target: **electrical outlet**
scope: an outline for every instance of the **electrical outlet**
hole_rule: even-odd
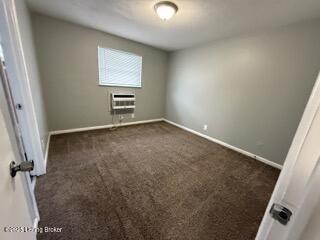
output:
[[[206,131],[207,131],[207,127],[206,123],[203,127],[203,130]]]
[[[135,118],[135,114],[133,112],[131,115],[131,118]]]

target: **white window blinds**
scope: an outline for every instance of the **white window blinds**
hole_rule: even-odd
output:
[[[141,77],[142,61],[142,57],[134,54],[112,49],[108,49],[100,47],[98,47],[98,53],[99,75],[99,84],[109,86],[134,87],[141,87]]]

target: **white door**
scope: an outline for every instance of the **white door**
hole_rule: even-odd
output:
[[[5,67],[5,63],[3,54],[1,52],[0,61],[0,82],[1,82],[4,95],[7,106],[8,104],[8,109],[11,119],[18,146],[18,148],[22,158],[22,161],[27,161],[29,160],[26,153],[25,143],[23,139],[21,128],[21,123],[20,125],[19,120],[17,112],[16,112],[14,100],[12,95],[11,86],[9,81],[7,72]],[[32,201],[32,205],[34,218],[39,220],[40,219],[39,215],[36,201],[33,190],[30,173],[26,173],[26,178],[28,190],[28,194],[31,201]],[[33,182],[35,185],[35,178],[33,178]],[[2,49],[1,44],[0,42],[0,50]]]
[[[29,191],[27,183],[27,174],[20,172],[17,173],[16,177],[12,178],[9,172],[9,165],[12,160],[18,163],[22,161],[22,157],[18,149],[18,146],[11,121],[9,112],[2,85],[0,83],[0,99],[1,103],[0,116],[0,151],[1,155],[0,162],[0,239],[12,240],[11,239],[17,240],[21,239],[22,240],[36,239],[36,233],[31,231],[34,224],[34,216],[32,207],[32,203],[29,197]]]
[[[20,133],[24,141],[24,148],[28,159],[34,161],[35,165],[32,175],[37,175],[45,174],[46,171],[44,158],[41,145],[40,135],[38,129],[35,110],[34,108],[30,86],[30,78],[26,64],[25,52],[23,48],[23,43],[21,33],[24,26],[23,24],[26,20],[25,14],[27,10],[24,0],[0,0],[0,44],[2,45],[10,87],[15,107],[19,104],[21,107],[16,112],[20,127]]]
[[[283,169],[281,173],[259,229],[256,239],[261,240],[289,240],[302,239],[306,240],[306,232],[311,227],[307,224],[320,206],[319,198],[320,174],[319,160],[320,156],[320,73],[313,90],[293,141],[287,156]],[[274,219],[269,212],[273,203],[278,203],[291,211],[292,215],[289,222],[285,225]],[[310,239],[311,239],[312,233],[309,232]],[[320,239],[320,235],[318,237],[314,239]]]

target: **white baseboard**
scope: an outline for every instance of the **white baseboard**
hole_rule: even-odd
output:
[[[122,123],[121,126],[125,126],[141,124],[155,122],[164,121],[168,123],[178,127],[194,134],[200,136],[218,144],[226,147],[240,153],[253,158],[259,161],[276,168],[281,170],[282,169],[282,165],[273,162],[260,156],[254,154],[244,150],[231,145],[222,141],[201,133],[191,129],[184,126],[171,121],[164,118],[158,118],[160,119],[155,119],[138,121],[132,122]],[[108,125],[94,126],[90,127],[78,128],[62,130],[58,130],[49,132],[45,158],[45,163],[47,163],[47,159],[48,155],[50,139],[51,135],[57,135],[67,133],[86,131],[93,130],[110,128],[114,127],[113,123]]]
[[[51,135],[55,135],[67,133],[77,132],[93,130],[111,128],[115,126],[116,125],[110,124],[109,125],[105,125],[88,127],[78,128],[62,130],[51,131],[49,134],[51,137]],[[155,122],[163,121],[164,119],[162,118],[157,119],[145,120],[139,121],[122,123],[119,127],[133,125],[148,123]]]
[[[276,168],[281,170],[282,169],[282,165],[275,163],[262,157],[249,152],[231,145],[222,141],[211,137],[207,135],[203,134],[191,129],[184,126],[171,121],[166,119],[162,119],[166,122],[173,125],[192,133],[199,136],[207,139],[218,144],[226,147],[240,153],[253,158],[259,161]]]

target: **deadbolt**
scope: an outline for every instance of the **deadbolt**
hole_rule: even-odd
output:
[[[32,161],[25,161],[21,162],[18,166],[13,160],[10,164],[10,173],[11,177],[15,177],[17,172],[20,171],[22,172],[31,171],[34,169],[34,162]]]

